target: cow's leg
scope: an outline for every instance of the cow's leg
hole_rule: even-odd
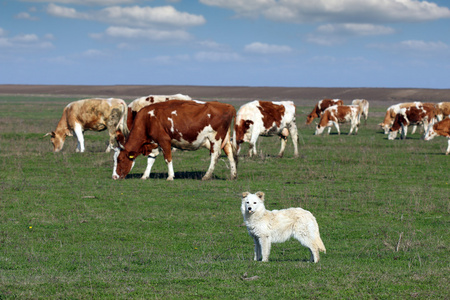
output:
[[[411,134],[414,134],[417,128],[417,125],[413,125],[413,128]],[[405,133],[405,138],[406,136],[406,131]]]
[[[253,153],[256,157],[257,154],[256,143],[259,136],[259,134],[252,132],[251,138],[249,142],[249,157],[252,157]]]
[[[298,150],[298,130],[294,120],[289,128],[289,130],[292,140],[294,148],[294,157],[296,157],[296,159],[299,155]]]
[[[402,123],[402,133],[400,137],[402,139],[406,139],[408,127],[407,125],[403,125]],[[413,126],[413,131],[415,130]],[[414,126],[416,126],[415,124]]]
[[[228,159],[230,163],[231,175],[231,179],[236,179],[237,175],[235,156],[237,160],[237,154],[233,153],[233,148],[230,142],[229,142],[227,143],[226,143],[223,149],[228,158]]]
[[[450,152],[450,137],[448,140],[448,147],[446,151],[446,155],[448,155]]]
[[[83,130],[80,124],[76,123],[75,122],[74,128],[74,132],[77,139],[77,145],[76,152],[83,152],[85,151],[84,142]]]
[[[149,178],[150,173],[153,165],[159,153],[159,149],[155,149],[148,155],[147,160],[147,166],[142,177],[140,178],[144,180]]]
[[[163,153],[165,160],[166,163],[168,167],[168,176],[167,180],[171,182],[174,178],[174,172],[172,160],[172,155],[171,144],[170,140],[166,140],[168,141],[159,141],[159,145]]]
[[[333,122],[337,130],[338,134],[339,136],[340,134],[340,130],[338,122]],[[330,129],[331,131],[331,127],[330,125]]]
[[[281,143],[280,151],[278,155],[279,158],[283,157],[285,149],[287,142],[287,135],[286,137],[282,135],[280,135]]]
[[[212,176],[214,169],[219,157],[221,149],[221,141],[217,141],[214,143],[210,142],[210,152],[211,160],[210,165],[206,173],[203,177],[202,180],[209,180],[213,177]]]

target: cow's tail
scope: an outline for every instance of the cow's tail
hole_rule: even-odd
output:
[[[125,137],[126,138],[128,137],[129,133],[129,129],[127,125],[128,111],[128,107],[126,103],[122,99],[121,104],[122,112],[121,117],[118,124],[117,129],[121,131]]]

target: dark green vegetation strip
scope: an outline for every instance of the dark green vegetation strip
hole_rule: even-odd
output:
[[[40,97],[17,98],[2,96],[0,103],[0,299],[112,299],[165,299],[198,298],[236,299],[367,298],[387,299],[398,298],[443,299],[448,297],[449,263],[450,157],[443,155],[448,141],[441,136],[430,142],[421,141],[419,134],[411,135],[405,140],[388,141],[377,126],[386,107],[371,107],[372,118],[360,128],[358,136],[334,135],[313,136],[314,128],[303,125],[310,107],[298,107],[297,123],[300,131],[300,159],[292,158],[293,148],[289,139],[285,158],[278,160],[279,141],[277,137],[260,138],[259,157],[248,159],[245,144],[240,155],[237,181],[230,181],[226,157],[222,157],[217,164],[213,180],[206,182],[199,180],[209,165],[209,151],[174,152],[175,182],[166,182],[167,168],[162,157],[157,158],[151,180],[139,180],[147,161],[140,156],[128,180],[112,181],[112,153],[105,153],[107,133],[86,133],[86,154],[75,153],[75,138],[69,137],[62,153],[52,154],[49,138],[41,138],[45,133],[54,129],[65,105],[74,99],[64,98],[47,100]],[[317,264],[308,263],[309,252],[296,241],[273,245],[269,263],[253,262],[253,243],[242,224],[240,209],[240,194],[245,191],[265,191],[268,210],[300,206],[310,211],[316,216],[327,252]],[[343,124],[341,131],[347,133],[350,126]]]

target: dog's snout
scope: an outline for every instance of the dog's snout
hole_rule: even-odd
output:
[[[251,211],[253,209],[250,207],[248,207],[248,210]]]

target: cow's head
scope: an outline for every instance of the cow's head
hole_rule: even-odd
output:
[[[114,148],[115,153],[114,154],[114,165],[112,177],[114,180],[121,179],[125,178],[129,173],[133,167],[135,162],[135,159],[138,154],[137,154],[133,152],[129,152],[121,148]]]
[[[307,125],[311,124],[314,119],[314,118],[318,118],[319,117],[316,113],[315,111],[311,113],[307,116],[306,122],[306,126]]]
[[[235,126],[236,139],[237,151],[239,150],[240,146],[244,141],[244,138],[246,134],[250,132],[250,130],[251,126],[255,123],[251,120],[246,120],[242,119],[240,123]]]
[[[389,124],[381,123],[377,124],[383,129],[384,133],[384,134],[388,134],[390,129],[390,128]]]
[[[438,135],[436,131],[434,130],[434,126],[429,126],[428,129],[423,138],[424,138],[425,141],[428,141],[432,139],[436,136]]]
[[[319,124],[317,124],[316,128],[315,135],[319,135],[324,131],[325,127],[326,126],[322,126]]]
[[[61,133],[53,131],[46,134],[43,136],[45,137],[50,135],[51,137],[51,141],[54,147],[53,152],[58,152],[62,150],[66,137],[67,136],[72,136],[72,134],[68,130],[63,133]]]

